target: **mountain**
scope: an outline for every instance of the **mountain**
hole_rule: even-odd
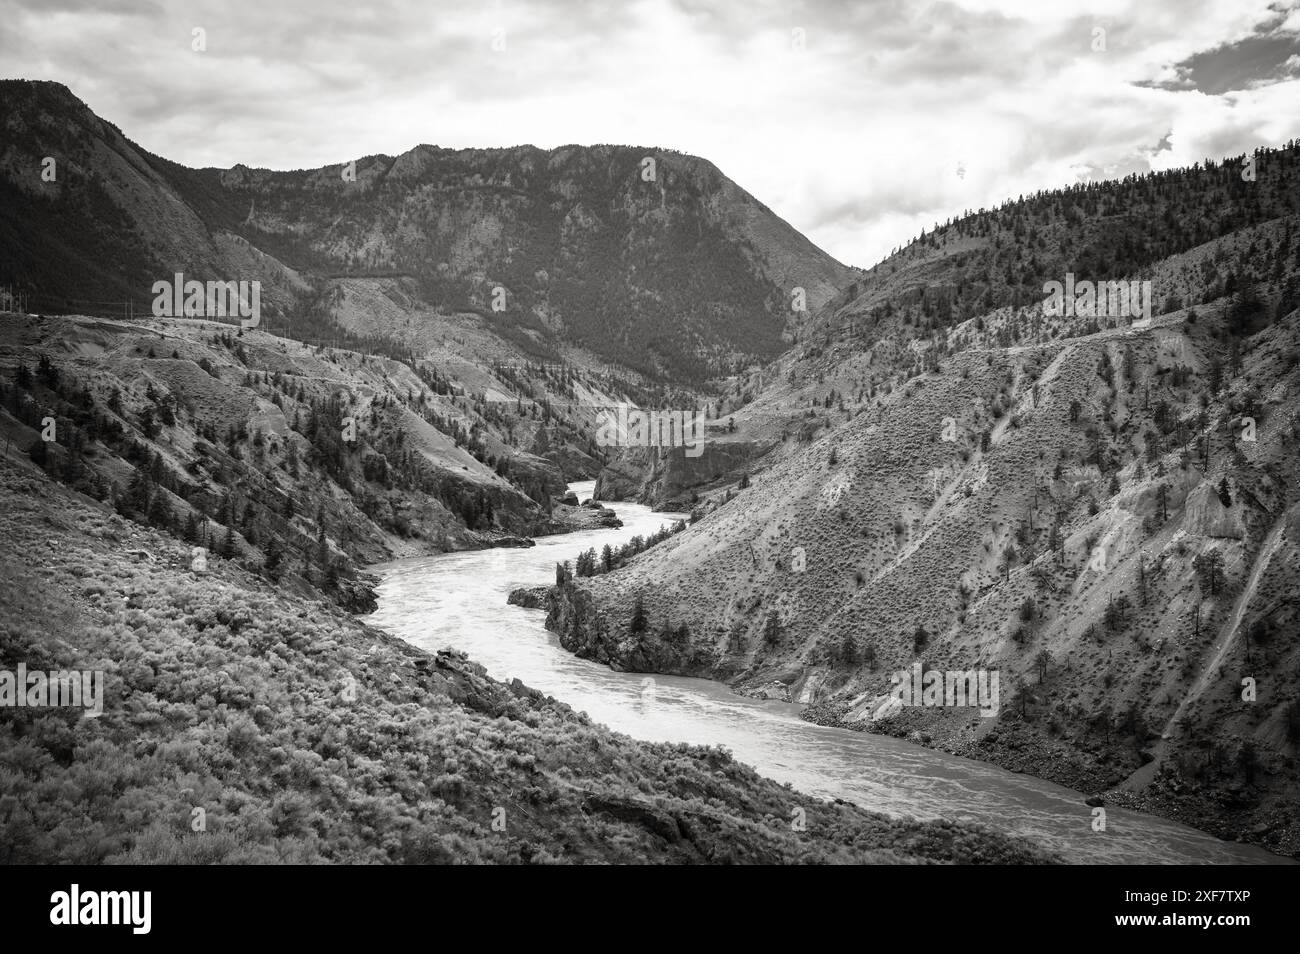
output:
[[[591,368],[613,364],[632,378],[695,386],[782,353],[785,335],[808,315],[791,309],[797,287],[814,311],[857,273],[828,256],[703,159],[664,150],[615,146],[449,150],[423,144],[397,157],[371,156],[316,170],[189,169],[138,147],[58,83],[0,81],[5,150],[0,156],[0,199],[7,211],[0,233],[0,284],[25,294],[37,311],[148,315],[153,283],[181,270],[190,279],[262,281],[263,309],[270,328],[307,340],[364,339],[372,351],[380,342],[432,360],[456,357],[477,363],[542,361]],[[52,182],[42,178],[45,158],[54,159]]]
[[[548,594],[549,622],[572,651],[623,669],[715,676],[747,692],[807,703],[806,718],[906,737],[1035,774],[1290,854],[1300,851],[1297,757],[1300,726],[1300,466],[1294,450],[1300,431],[1300,147],[1257,151],[1254,179],[1242,176],[1245,158],[1032,196],[965,216],[915,241],[853,282],[815,315],[797,345],[766,369],[738,377],[720,400],[703,456],[658,449],[610,463],[600,477],[605,494],[694,507],[690,527],[605,574],[591,564]],[[998,671],[1005,699],[995,719],[959,707],[884,708],[896,672]],[[1053,314],[1044,305],[1048,282],[1149,281],[1149,314]]]
[[[199,546],[219,548],[276,577],[362,610],[371,598],[358,567],[410,553],[500,544],[613,519],[608,513],[560,502],[566,480],[596,476],[613,452],[596,443],[598,408],[618,403],[694,407],[712,376],[779,354],[790,321],[789,288],[799,282],[815,308],[850,274],[702,159],[665,153],[623,147],[451,151],[423,145],[397,158],[373,157],[318,171],[191,170],[141,149],[58,83],[0,81],[5,149],[0,155],[0,311],[26,304],[25,313],[0,316],[5,367],[24,381],[6,394],[0,429],[57,479]],[[249,328],[221,316],[155,317],[155,284],[179,273],[185,280],[259,283],[260,316]],[[57,420],[56,437],[38,440],[46,414]]]

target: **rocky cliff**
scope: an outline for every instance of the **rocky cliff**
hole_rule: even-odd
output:
[[[736,482],[769,447],[756,441],[706,439],[698,455],[691,457],[683,447],[660,448],[656,447],[618,449],[599,473],[593,493],[594,498],[600,500],[630,500],[662,510],[689,511],[701,494]]]

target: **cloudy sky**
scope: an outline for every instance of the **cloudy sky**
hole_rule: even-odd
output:
[[[934,221],[1032,190],[1229,155],[1300,136],[1300,0],[1096,0],[1090,3],[1005,0],[827,0],[626,0],[424,0],[214,0],[0,0],[0,69],[6,77],[58,80],[149,150],[192,166],[313,167],[376,153],[396,155],[421,142],[450,147],[614,143],[666,147],[703,156],[841,260],[866,267]]]

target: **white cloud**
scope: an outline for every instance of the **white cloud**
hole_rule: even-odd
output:
[[[1279,142],[1300,134],[1300,88],[1294,80],[1217,95],[1134,84],[1169,84],[1189,57],[1256,34],[1280,19],[1267,0],[1124,0],[1056,5],[1027,0],[971,0],[845,5],[833,2],[704,3],[700,0],[444,3],[391,0],[270,4],[248,0],[213,0],[183,5],[96,4],[79,13],[70,2],[0,0],[1,51],[11,75],[62,81],[143,146],[186,165],[312,167],[373,153],[398,154],[423,141],[450,147],[613,142],[672,148],[704,156],[839,259],[867,266],[937,220],[1024,193],[1073,182],[1080,171],[1165,167]],[[189,49],[193,26],[207,29],[208,52]],[[1092,52],[1093,28],[1106,29],[1106,52]],[[505,28],[505,51],[492,51],[492,30]],[[804,50],[791,49],[795,28],[803,30]],[[1300,30],[1294,9],[1281,28]]]

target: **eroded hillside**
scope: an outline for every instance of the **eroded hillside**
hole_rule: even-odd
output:
[[[1039,198],[951,226],[875,269],[820,314],[801,345],[753,379],[737,381],[725,440],[766,447],[737,470],[702,481],[693,525],[615,572],[569,582],[552,594],[550,620],[569,649],[620,667],[719,676],[749,691],[810,703],[809,718],[900,734],[1098,792],[1122,788],[1121,797],[1218,832],[1296,852],[1300,596],[1297,437],[1300,408],[1300,330],[1297,326],[1300,221],[1294,213],[1296,148],[1263,154],[1271,179],[1240,184],[1236,164]],[[917,664],[937,670],[994,670],[1001,674],[1002,704],[997,718],[981,718],[975,709],[910,708],[878,718],[894,672]],[[1046,315],[1041,284],[1069,272],[1082,279],[1150,281],[1151,315]],[[1150,227],[1138,249],[1131,217],[1115,221],[1127,196]],[[1051,228],[1034,229],[1035,216],[1054,209]],[[1037,282],[1037,296],[1026,304],[1025,282]]]

